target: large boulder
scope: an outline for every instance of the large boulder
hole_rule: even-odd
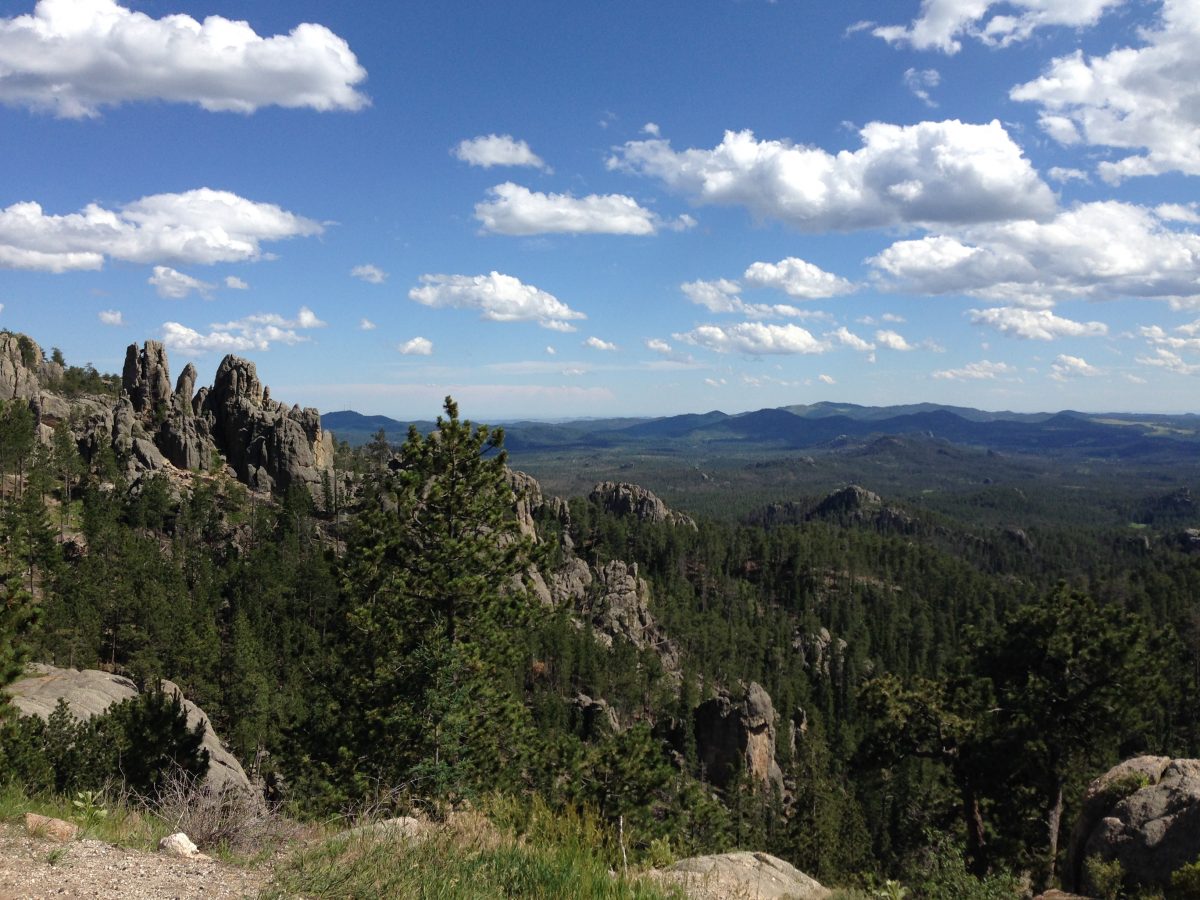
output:
[[[739,772],[744,771],[752,783],[763,789],[783,790],[783,773],[775,757],[777,715],[770,696],[759,684],[752,682],[741,697],[736,698],[725,691],[699,705],[694,712],[694,730],[698,755],[708,781],[721,788],[729,788]]]
[[[20,714],[48,719],[60,700],[65,700],[72,713],[82,721],[104,712],[111,705],[138,696],[138,687],[130,679],[103,671],[66,669],[43,664],[32,665],[28,675],[9,686],[7,690]],[[229,789],[252,790],[249,779],[237,759],[224,747],[204,711],[186,698],[175,683],[164,680],[161,685],[163,691],[180,697],[190,729],[202,722],[205,726],[203,746],[209,753],[209,770],[206,777],[206,785],[218,791]]]
[[[1142,756],[1122,762],[1091,783],[1085,793],[1079,817],[1074,827],[1068,849],[1067,886],[1083,890],[1087,859],[1098,856],[1103,862],[1119,861],[1129,886],[1161,887],[1169,884],[1172,871],[1200,859],[1200,759],[1172,759],[1165,757]]]
[[[759,900],[825,900],[833,895],[831,891],[787,862],[769,854],[744,851],[683,859],[663,870],[653,870],[652,877],[665,885],[678,887],[689,900],[725,900],[744,897]]]

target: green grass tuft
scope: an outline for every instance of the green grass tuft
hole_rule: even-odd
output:
[[[349,900],[392,896],[442,900],[490,900],[494,898],[578,898],[582,900],[657,900],[680,896],[638,878],[615,875],[595,852],[577,842],[532,842],[487,828],[472,830],[446,825],[432,825],[417,839],[367,832],[335,836],[314,847],[300,851],[277,868],[275,885],[263,894],[263,900],[275,900],[299,894],[307,897]]]

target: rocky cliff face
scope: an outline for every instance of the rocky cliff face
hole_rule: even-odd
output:
[[[694,712],[694,727],[698,751],[708,779],[719,788],[729,787],[737,773],[744,770],[749,779],[759,787],[783,790],[783,774],[775,756],[777,715],[770,697],[760,685],[752,682],[739,698],[725,691],[700,705]]]
[[[36,402],[40,397],[42,390],[42,381],[50,375],[49,366],[36,343],[23,335],[11,333],[0,334],[0,399],[5,400],[17,399]]]

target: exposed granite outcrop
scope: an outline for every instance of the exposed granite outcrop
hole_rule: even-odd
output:
[[[64,669],[38,663],[31,667],[28,675],[9,686],[7,690],[20,714],[48,718],[62,698],[66,701],[72,713],[82,721],[103,713],[111,705],[138,696],[138,687],[128,678],[96,670]],[[208,751],[210,761],[205,783],[217,790],[231,788],[252,791],[251,784],[238,760],[225,748],[212,728],[205,712],[185,697],[179,687],[170,681],[163,680],[160,687],[164,692],[179,696],[186,712],[189,729],[202,722],[205,726],[203,748]]]
[[[162,343],[157,341],[146,341],[141,350],[134,344],[128,345],[122,376],[122,391],[129,399],[135,415],[165,416],[171,397],[170,377],[166,351]]]
[[[127,462],[130,477],[169,466],[182,470],[203,471],[224,468],[226,461],[240,480],[257,490],[285,490],[295,484],[315,489],[332,465],[333,448],[331,436],[322,430],[317,410],[288,407],[270,398],[269,391],[261,385],[253,362],[229,354],[221,361],[213,387],[196,390],[197,372],[192,364],[185,366],[172,390],[167,352],[160,342],[148,341],[140,349],[136,344],[128,346],[122,380],[122,396],[113,410],[110,427],[112,449]],[[98,450],[96,441],[85,436],[80,445],[87,453]],[[106,424],[93,416],[91,428]]]
[[[23,335],[3,332],[0,336],[0,400],[24,400],[36,403],[42,392],[42,378],[45,374],[46,362],[38,345]]]
[[[683,859],[664,869],[651,870],[651,878],[667,886],[681,890],[688,900],[724,900],[744,897],[759,900],[824,900],[832,896],[832,891],[785,861],[769,854],[758,852],[740,851],[729,853]]]
[[[909,515],[901,510],[886,505],[878,494],[856,484],[852,484],[826,495],[813,509],[808,518],[873,524],[877,527],[904,532],[912,532],[916,527],[916,521]]]
[[[650,611],[650,595],[648,583],[638,575],[638,564],[629,565],[619,560],[612,560],[594,570],[577,558],[572,558],[554,577],[552,593],[556,600],[571,604],[576,613],[592,624],[598,641],[609,647],[615,638],[624,639],[640,650],[651,650],[657,653],[666,672],[677,672],[679,668],[678,651],[659,626]]]
[[[623,482],[602,482],[594,487],[589,496],[589,500],[598,504],[608,512],[621,516],[633,516],[642,522],[665,523],[695,528],[696,524],[690,517],[669,509],[665,503],[653,493],[637,485]]]
[[[1084,795],[1081,811],[1073,829],[1069,846],[1067,868],[1068,888],[1085,889],[1085,861],[1091,856],[1120,863],[1128,888],[1160,888],[1168,885],[1173,871],[1200,858],[1200,759],[1173,759],[1166,757],[1143,756],[1125,760],[1091,783]]]
[[[840,683],[847,643],[844,639],[839,638],[835,640],[827,628],[822,626],[816,632],[806,633],[798,631],[793,637],[792,646],[798,653],[801,666],[805,667],[813,676],[833,677],[836,683]]]
[[[778,717],[769,694],[758,683],[752,682],[741,697],[736,699],[726,690],[699,705],[694,712],[694,729],[698,754],[708,780],[720,788],[728,788],[738,772],[744,770],[751,782],[765,789],[772,788],[783,792],[783,773],[775,758],[776,726]]]
[[[242,481],[260,490],[285,490],[293,486],[317,487],[321,482],[322,473],[331,470],[333,454],[332,436],[321,429],[319,412],[314,408],[289,407],[270,398],[269,391],[260,384],[254,362],[228,354],[219,366],[213,386],[203,401],[202,414],[209,420],[215,443]]]

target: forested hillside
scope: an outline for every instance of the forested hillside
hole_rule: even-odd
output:
[[[23,659],[121,672],[144,684],[170,677],[204,710],[268,795],[301,816],[462,803],[497,793],[564,812],[588,808],[620,833],[634,860],[745,848],[773,852],[827,883],[873,885],[898,878],[920,896],[1006,896],[1059,882],[1084,787],[1112,764],[1137,753],[1200,757],[1200,516],[1189,492],[1141,481],[1136,521],[1116,524],[1108,506],[1057,524],[1052,516],[973,516],[969,502],[930,504],[850,486],[827,495],[789,495],[735,517],[666,508],[650,484],[603,483],[586,496],[555,498],[507,465],[502,432],[468,422],[449,398],[434,429],[393,446],[381,435],[357,451],[342,443],[304,479],[225,465],[212,455],[194,469],[128,464],[139,450],[96,446],[67,411],[53,428],[46,413],[17,398],[0,409],[0,532],[5,600],[0,609],[0,684],[13,680]],[[0,725],[0,770],[33,790],[90,788],[110,775],[104,762],[70,769],[46,732],[10,715]],[[191,416],[187,389],[175,405],[147,412],[164,429]],[[198,403],[193,434],[211,429]],[[188,737],[160,729],[178,750]]]

